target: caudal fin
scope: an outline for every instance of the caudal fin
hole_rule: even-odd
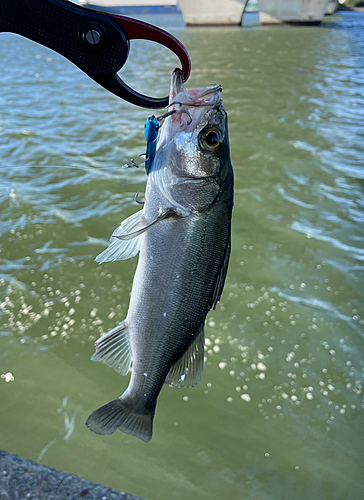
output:
[[[137,413],[122,401],[124,400],[119,398],[113,400],[94,411],[87,419],[86,424],[90,429],[97,434],[112,434],[118,429],[123,432],[134,436],[146,442],[150,441],[152,437],[154,412],[142,413]]]

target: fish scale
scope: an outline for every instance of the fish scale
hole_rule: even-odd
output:
[[[174,113],[166,119],[159,136],[155,157],[149,168],[144,209],[122,223],[113,234],[110,247],[97,258],[98,262],[129,258],[140,252],[138,264],[134,278],[127,318],[118,327],[99,339],[92,359],[106,364],[125,375],[132,363],[131,378],[127,389],[122,396],[97,409],[91,414],[86,423],[91,430],[99,434],[111,434],[118,429],[148,442],[152,436],[153,419],[158,396],[164,383],[182,387],[193,387],[201,379],[203,368],[203,329],[207,313],[219,300],[225,280],[230,252],[231,217],[233,202],[233,173],[230,159],[226,112],[221,104],[221,86],[210,86],[188,92],[183,88],[181,71],[176,69],[172,77],[171,108],[187,109],[187,113]],[[193,119],[184,123],[186,114]]]

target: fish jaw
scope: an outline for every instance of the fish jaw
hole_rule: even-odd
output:
[[[182,130],[187,133],[193,131],[207,111],[213,107],[219,106],[222,102],[221,93],[222,89],[221,85],[213,85],[187,90],[184,85],[183,80],[183,75],[181,70],[178,68],[173,71],[170,90],[169,105],[170,109],[175,112],[166,122],[162,130],[162,137],[165,128],[169,139]]]
[[[183,217],[188,216],[191,212],[200,213],[210,208],[221,191],[224,179],[231,168],[229,146],[227,119],[227,114],[222,104],[220,85],[213,85],[188,91],[184,88],[182,80],[178,81],[178,72],[172,75],[171,96],[176,96],[173,106],[176,112],[165,120],[160,133],[156,154],[148,180],[146,195],[147,199],[146,212],[154,201],[154,192],[158,192],[164,200],[164,205],[174,209],[177,214]],[[220,148],[207,150],[203,146],[203,139],[210,130],[218,133]],[[186,110],[188,114],[179,111]],[[182,91],[177,93],[182,87]]]
[[[171,105],[177,95],[185,90],[185,87],[183,81],[183,74],[181,69],[177,68],[173,71],[172,76],[170,90],[169,101],[169,105]]]
[[[173,72],[171,82],[169,101],[169,106],[172,106],[177,100],[183,104],[194,106],[204,106],[208,105],[217,106],[221,101],[221,95],[216,95],[222,91],[222,86],[218,84],[215,84],[203,87],[187,90],[184,85],[182,71],[177,67]]]
[[[151,179],[151,182],[168,185],[174,184],[184,178],[193,179],[198,179],[216,176],[221,166],[221,155],[209,154],[207,158],[205,152],[200,149],[199,135],[203,128],[216,125],[220,130],[222,138],[226,138],[227,147],[224,147],[225,157],[229,158],[229,149],[227,133],[227,115],[222,103],[221,93],[222,89],[221,85],[213,85],[187,90],[184,85],[181,69],[175,69],[172,75],[170,93],[170,107],[175,113],[168,117],[163,124],[158,141],[156,155],[152,168],[159,179]],[[198,168],[199,162],[205,158],[203,162],[208,168]],[[164,171],[164,180],[161,179],[161,171]],[[162,191],[166,191],[161,185]],[[171,179],[171,175],[176,179]]]

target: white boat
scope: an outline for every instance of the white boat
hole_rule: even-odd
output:
[[[125,14],[129,15],[134,14],[157,14],[176,13],[180,13],[178,0],[79,0],[79,4],[87,7],[99,10],[111,12],[117,14]]]

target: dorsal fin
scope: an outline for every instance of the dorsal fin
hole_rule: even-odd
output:
[[[165,383],[171,385],[178,387],[193,387],[198,384],[203,374],[204,360],[204,324],[199,329],[197,334],[194,340],[181,357],[171,368],[165,380]]]
[[[230,239],[226,247],[224,256],[221,267],[215,287],[215,289],[212,298],[212,304],[211,306],[214,310],[221,297],[224,286],[227,273],[230,255],[231,249],[231,244]]]

